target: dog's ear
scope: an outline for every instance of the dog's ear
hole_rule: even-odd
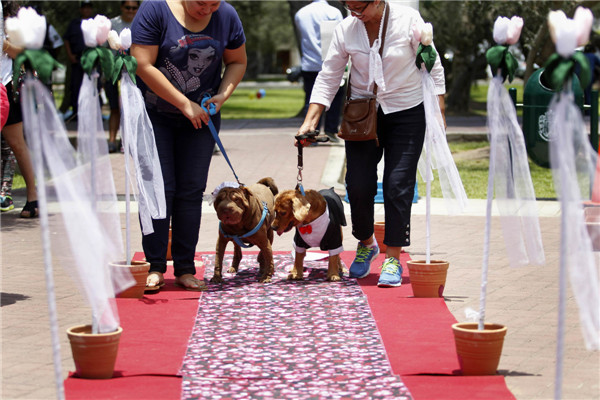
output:
[[[302,222],[307,216],[310,209],[310,203],[303,197],[305,196],[297,195],[292,198],[292,207],[294,218],[298,221]]]

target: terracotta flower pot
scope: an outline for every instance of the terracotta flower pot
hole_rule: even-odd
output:
[[[407,262],[407,264],[409,271],[410,281],[413,291],[414,297],[443,297],[443,293],[445,285],[449,263],[445,261],[431,260],[429,264],[424,260],[411,260]]]
[[[463,375],[492,375],[496,374],[502,351],[503,343],[507,330],[504,325],[496,324],[484,324],[485,328],[482,330],[478,330],[478,323],[456,323],[452,325],[458,359]]]
[[[387,247],[384,243],[385,233],[385,222],[381,221],[378,221],[374,223],[374,235],[379,247],[381,253],[385,253]]]
[[[122,298],[142,298],[144,294],[150,263],[143,261],[134,261],[129,264],[125,261],[114,262],[110,264],[110,268],[128,268],[136,281],[135,285],[117,294],[117,297]]]
[[[123,330],[120,326],[115,332],[96,334],[91,334],[91,325],[79,325],[68,329],[67,333],[71,346],[72,353],[77,375],[82,378],[95,379],[107,379],[112,378],[117,355],[120,337]]]

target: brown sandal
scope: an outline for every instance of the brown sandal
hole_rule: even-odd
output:
[[[145,292],[154,292],[159,290],[165,285],[164,280],[163,274],[159,272],[155,271],[153,271],[148,274],[146,283]],[[153,284],[155,285],[150,286],[148,281],[151,276],[153,276],[153,275],[158,277],[158,281]]]

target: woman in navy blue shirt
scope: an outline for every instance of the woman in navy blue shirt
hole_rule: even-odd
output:
[[[153,125],[164,181],[167,206],[167,219],[153,221],[154,233],[143,237],[142,243],[146,258],[151,265],[146,287],[155,287],[164,285],[169,226],[173,227],[171,249],[177,285],[190,290],[203,290],[203,283],[195,277],[194,259],[200,225],[202,201],[215,142],[207,126],[210,116],[199,104],[206,95],[212,96],[207,103],[214,103],[218,112],[223,103],[229,98],[244,75],[247,63],[244,30],[235,9],[228,3],[221,1],[194,1],[168,0],[143,2],[133,22],[131,54],[138,60],[137,75],[142,79],[140,86],[144,95],[147,110]],[[220,126],[220,113],[211,117],[217,130]]]

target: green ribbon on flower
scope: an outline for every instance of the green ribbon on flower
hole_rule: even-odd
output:
[[[26,62],[36,72],[38,77],[42,83],[46,84],[51,81],[52,75],[52,71],[56,68],[64,68],[64,66],[54,59],[46,50],[40,49],[25,49],[24,51],[18,54],[14,61],[13,70],[13,82],[17,83],[21,72],[21,68]]]
[[[88,48],[83,54],[80,61],[82,68],[89,76],[96,65],[99,65],[101,70],[105,75],[112,74],[113,70],[114,62],[113,55],[110,49],[102,47]]]
[[[437,53],[431,45],[425,46],[420,43],[416,55],[416,64],[419,69],[421,68],[421,63],[424,63],[426,68],[429,73],[433,67],[437,57]]]
[[[125,67],[131,79],[134,84],[136,83],[136,78],[137,62],[136,58],[130,55],[120,52],[115,55],[114,62],[114,67],[111,75],[113,84],[115,84],[119,78],[123,66]]]
[[[578,64],[580,68],[579,80],[583,89],[591,82],[591,72],[588,60],[582,52],[576,51],[571,57],[566,59],[555,52],[548,60],[545,65],[544,75],[549,76],[548,82],[553,90],[556,91],[562,90],[565,84],[572,76],[574,74],[576,65]]]
[[[508,46],[496,45],[489,49],[486,53],[486,59],[491,68],[494,75],[500,69],[504,81],[508,75],[509,82],[513,82],[514,75],[518,65],[517,61],[513,55],[508,50]]]

